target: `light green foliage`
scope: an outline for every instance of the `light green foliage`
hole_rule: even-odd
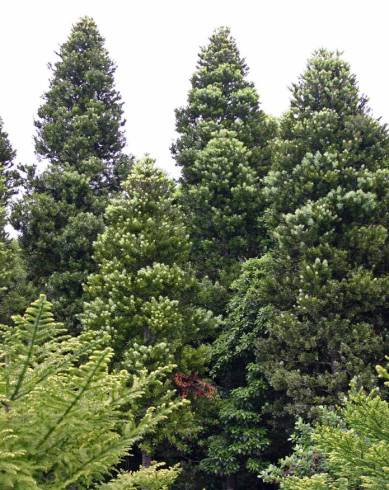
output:
[[[362,390],[358,390],[354,384],[343,406],[338,410],[336,415],[323,417],[314,429],[309,428],[309,437],[299,440],[299,444],[295,445],[293,454],[282,462],[279,468],[271,467],[263,475],[267,481],[275,480],[280,483],[280,488],[286,490],[314,489],[353,490],[357,488],[364,489],[380,489],[389,488],[389,469],[387,463],[389,459],[389,405],[387,401],[379,391],[375,390],[367,394]],[[379,371],[382,377],[389,379],[388,371],[380,366]],[[310,456],[311,462],[307,464],[309,460],[306,456]],[[311,465],[314,460],[316,465]]]
[[[88,488],[106,478],[132,445],[179,407],[180,403],[170,403],[157,409],[151,406],[146,410],[142,419],[136,422],[132,409],[136,402],[153,378],[164,377],[164,373],[156,371],[151,377],[143,370],[129,380],[125,370],[110,374],[108,368],[112,355],[112,349],[103,346],[108,340],[102,336],[98,339],[89,333],[76,338],[66,336],[61,324],[55,323],[50,306],[43,295],[28,308],[24,316],[15,317],[13,327],[3,327],[1,333],[0,397],[0,431],[2,435],[0,445],[0,488],[5,489],[38,489]],[[128,488],[139,488],[135,482],[157,479],[157,474],[151,475],[155,468],[149,474],[128,476]],[[176,470],[163,473],[160,486],[156,483],[149,488],[166,488],[166,482],[176,474]]]
[[[311,58],[306,71],[292,90],[291,108],[283,119],[273,168],[266,180],[266,190],[269,200],[269,224],[274,227],[274,249],[248,266],[258,270],[246,287],[255,294],[255,302],[244,298],[247,322],[258,333],[255,347],[258,364],[274,390],[273,414],[312,415],[316,406],[337,404],[341,393],[346,391],[351,378],[356,375],[367,388],[375,383],[371,365],[382,359],[387,331],[388,306],[387,302],[389,253],[387,224],[389,189],[388,168],[386,162],[388,139],[385,129],[369,115],[365,99],[360,97],[356,81],[348,66],[338,54],[320,50]]]
[[[196,305],[196,298],[201,288],[188,264],[189,243],[181,209],[176,203],[174,183],[160,170],[155,167],[152,159],[146,158],[135,165],[123,188],[123,195],[116,199],[108,206],[105,218],[107,226],[96,242],[94,254],[99,270],[90,276],[86,285],[86,290],[89,300],[85,305],[82,320],[85,329],[109,333],[115,354],[114,362],[123,366],[132,365],[136,362],[150,370],[174,363],[177,371],[188,374],[192,372],[203,373],[210,354],[206,342],[215,327],[215,321],[209,312]],[[167,382],[164,386],[156,387],[148,394],[148,400],[157,400],[177,395],[171,382]],[[187,424],[178,422],[177,416],[172,423],[174,427],[162,426],[159,435],[163,435],[166,428],[172,441]],[[179,416],[186,417],[184,410]]]
[[[274,124],[269,121],[259,107],[258,96],[253,84],[247,80],[248,69],[237,48],[228,28],[220,28],[211,36],[209,45],[201,49],[196,71],[191,79],[192,87],[188,96],[188,105],[176,111],[178,139],[172,150],[178,164],[182,170],[181,185],[181,200],[189,217],[190,232],[193,243],[192,257],[200,273],[221,281],[227,288],[237,273],[239,259],[255,256],[259,252],[264,233],[260,217],[264,205],[260,192],[260,180],[268,169],[270,156],[269,141],[274,132]]]
[[[122,473],[114,480],[101,486],[101,490],[135,490],[139,489],[156,490],[169,490],[172,486],[179,474],[179,470],[178,466],[170,468],[165,468],[160,464],[154,464],[146,468],[143,467],[139,470],[135,472]]]
[[[103,215],[107,200],[111,193],[118,190],[121,179],[127,175],[130,161],[121,153],[124,144],[121,96],[114,87],[114,77],[115,67],[109,57],[95,23],[89,18],[82,18],[73,28],[68,40],[62,45],[58,54],[59,59],[52,69],[53,74],[48,92],[44,95],[44,103],[38,110],[36,145],[37,154],[49,162],[48,168],[42,174],[37,174],[34,167],[23,167],[25,194],[14,210],[12,220],[15,227],[21,232],[20,241],[25,253],[31,278],[36,286],[45,290],[53,301],[55,311],[59,319],[73,323],[69,327],[73,332],[79,330],[76,315],[82,310],[82,284],[93,267],[91,256],[93,242],[103,227]]]

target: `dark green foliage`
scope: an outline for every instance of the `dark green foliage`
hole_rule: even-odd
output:
[[[251,260],[244,264],[242,273],[233,285],[233,295],[228,307],[228,314],[223,323],[223,329],[213,348],[213,369],[215,378],[222,383],[219,419],[214,435],[210,437],[208,444],[208,454],[201,464],[210,474],[233,475],[237,488],[256,484],[258,472],[262,469],[266,459],[265,453],[268,445],[267,424],[264,409],[267,399],[267,383],[257,364],[254,350],[257,339],[262,333],[255,320],[256,310],[259,306],[255,288],[257,276],[256,260]]]
[[[83,174],[89,171],[95,178],[95,187],[101,187],[102,181],[106,180],[107,185],[112,186],[113,174],[117,160],[121,158],[121,152],[125,142],[121,127],[124,125],[121,97],[114,87],[114,74],[116,68],[104,46],[104,41],[92,19],[85,17],[74,26],[68,39],[58,53],[60,59],[52,68],[53,73],[49,90],[44,97],[44,104],[38,109],[38,118],[35,123],[38,130],[35,140],[37,154],[49,160],[52,165],[61,165],[66,162]],[[104,162],[103,171],[99,168],[93,169],[86,163],[92,156]]]
[[[2,203],[6,206],[9,204],[10,197],[15,194],[17,185],[19,181],[18,178],[18,173],[14,165],[14,161],[16,154],[15,150],[12,147],[7,134],[4,129],[2,120],[0,117],[0,156],[1,174],[4,180],[4,185],[1,190],[0,198]]]
[[[296,432],[292,437],[294,444],[293,453],[279,462],[278,466],[272,465],[261,475],[264,480],[277,482],[283,490],[329,490],[342,489],[346,490],[363,489],[379,489],[388,487],[389,475],[387,464],[389,456],[389,405],[386,399],[387,389],[382,394],[377,390],[367,393],[356,388],[354,383],[347,397],[335,412],[324,411],[321,415],[318,423],[312,426],[299,420],[296,426]],[[388,380],[389,374],[383,367],[377,366],[380,376]]]
[[[263,201],[260,192],[260,179],[268,170],[270,154],[269,140],[274,131],[274,124],[269,121],[259,107],[258,96],[253,84],[247,80],[248,68],[239,53],[235,42],[227,28],[220,28],[211,36],[209,45],[201,50],[196,71],[191,80],[192,86],[188,96],[188,105],[176,111],[178,139],[172,150],[178,164],[182,171],[181,184],[181,200],[188,215],[193,247],[192,257],[201,275],[207,275],[213,280],[220,280],[227,288],[237,273],[239,260],[258,254],[264,237],[261,216]]]
[[[388,312],[387,295],[389,284],[388,207],[389,189],[388,168],[385,162],[388,146],[386,130],[369,115],[365,100],[359,96],[356,81],[347,64],[337,54],[321,50],[312,56],[305,73],[292,90],[291,110],[283,118],[274,166],[266,180],[270,206],[269,223],[274,226],[274,249],[250,266],[258,269],[247,289],[255,292],[253,301],[245,301],[247,324],[251,322],[256,333],[256,360],[275,392],[276,402],[273,406],[273,416],[284,413],[312,415],[316,406],[336,404],[353,376],[358,375],[366,387],[375,382],[371,365],[381,359],[386,348]]]
[[[193,242],[192,257],[201,275],[207,275],[213,280],[219,279],[222,284],[228,286],[236,275],[239,268],[239,261],[257,254],[263,237],[261,222],[259,212],[263,201],[259,189],[260,182],[257,173],[249,164],[251,154],[238,138],[236,133],[222,130],[213,137],[202,151],[198,152],[194,165],[200,176],[196,184],[182,187],[182,199],[189,217]]]
[[[270,162],[270,141],[275,131],[275,124],[267,118],[259,106],[258,95],[252,83],[247,80],[248,69],[228,29],[222,27],[211,36],[209,45],[201,50],[197,70],[191,79],[192,87],[189,93],[187,106],[176,111],[179,138],[173,148],[173,153],[182,171],[180,194],[180,200],[188,217],[189,229],[193,245],[191,257],[200,276],[208,276],[212,282],[218,281],[220,285],[213,289],[209,286],[209,294],[205,301],[215,312],[224,313],[231,283],[238,274],[241,262],[262,252],[266,242],[266,236],[262,217],[264,206],[262,191],[262,179],[268,170]],[[218,426],[210,429],[214,434],[207,442],[206,455],[201,464],[202,468],[213,475],[224,476],[233,475],[248,466],[254,471],[258,470],[258,458],[266,441],[262,427],[258,424],[261,418],[257,402],[252,403],[249,394],[263,386],[254,379],[252,385],[243,387],[230,381],[228,371],[218,375],[222,396],[218,404]],[[245,381],[245,370],[236,373],[240,381]]]
[[[121,153],[124,143],[121,95],[114,89],[114,77],[115,67],[109,57],[95,23],[90,18],[83,18],[73,28],[67,42],[62,45],[59,54],[59,60],[54,66],[49,90],[44,97],[44,103],[38,111],[36,149],[38,155],[49,160],[49,166],[43,173],[37,174],[34,168],[27,168],[25,178],[25,195],[15,207],[13,214],[13,224],[21,233],[20,242],[25,253],[31,278],[36,286],[47,291],[59,319],[73,322],[69,327],[73,331],[78,329],[77,314],[81,312],[82,298],[82,284],[93,267],[91,256],[92,244],[103,227],[103,214],[109,194],[118,190],[121,179],[127,175],[130,161]]]
[[[17,176],[13,160],[15,156],[15,152],[10,144],[7,133],[3,130],[1,118],[0,121],[0,323],[4,323],[9,322],[11,316],[15,313],[22,313],[35,293],[31,285],[27,282],[26,268],[17,239],[10,239],[6,229],[7,222],[7,208],[13,195],[15,194],[18,181]]]

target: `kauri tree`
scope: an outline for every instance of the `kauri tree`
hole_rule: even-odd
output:
[[[94,258],[97,264],[97,271],[89,277],[86,286],[87,299],[82,317],[83,326],[87,330],[106,332],[111,336],[110,344],[114,351],[114,364],[126,367],[138,361],[150,370],[172,364],[176,366],[171,381],[147,393],[146,398],[157,403],[165,397],[176,397],[180,392],[183,397],[209,394],[209,387],[198,377],[206,372],[205,367],[209,358],[208,340],[213,334],[215,320],[209,312],[198,306],[200,287],[188,263],[190,244],[185,226],[185,219],[176,201],[174,184],[161,170],[157,169],[149,157],[135,164],[124,186],[122,195],[111,202],[105,216],[106,228],[95,243]],[[187,429],[191,433],[195,428],[186,429],[185,422],[176,419],[160,428],[159,439],[166,437],[174,444],[179,443],[179,434]],[[153,444],[143,446],[149,455],[153,450]],[[183,418],[186,411],[180,411]]]
[[[32,281],[39,288],[46,291],[53,304],[58,319],[71,323],[71,331],[78,331],[78,321],[76,316],[82,310],[82,284],[93,266],[91,255],[93,242],[103,227],[103,214],[109,195],[118,190],[121,179],[128,173],[129,159],[123,155],[124,137],[122,127],[124,123],[121,98],[114,85],[115,67],[104,46],[104,41],[91,18],[82,18],[73,28],[67,41],[62,45],[58,54],[59,59],[52,68],[52,78],[36,121],[37,133],[35,141],[37,155],[48,162],[48,167],[39,175],[34,167],[24,168],[25,194],[13,211],[13,224],[20,233],[20,242],[24,251]]]
[[[212,281],[219,280],[223,286],[228,288],[232,280],[236,276],[240,260],[257,255],[260,251],[265,239],[261,216],[263,209],[263,199],[261,193],[261,179],[267,172],[270,160],[270,149],[269,142],[274,132],[274,125],[259,107],[258,95],[252,83],[247,80],[248,68],[241,56],[228,28],[220,28],[211,36],[209,45],[201,49],[196,71],[192,77],[187,106],[176,110],[176,126],[179,137],[171,149],[181,171],[181,201],[189,219],[189,229],[193,245],[191,256],[201,276],[207,275]]]
[[[245,288],[251,291],[247,301],[241,290],[247,333],[252,329],[257,332],[254,347],[256,362],[274,390],[273,414],[313,415],[316,405],[336,405],[340,395],[347,390],[350,379],[357,375],[367,388],[376,380],[370,366],[381,359],[386,348],[388,313],[387,292],[389,284],[389,260],[388,223],[389,185],[387,160],[388,140],[386,128],[370,115],[365,99],[359,93],[356,79],[338,53],[319,50],[309,61],[306,71],[292,89],[291,108],[282,120],[280,138],[276,145],[273,168],[266,179],[266,190],[269,201],[268,222],[274,241],[274,250],[249,264],[252,279]]]

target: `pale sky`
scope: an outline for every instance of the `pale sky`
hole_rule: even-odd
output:
[[[289,94],[288,87],[303,70],[308,57],[313,50],[322,47],[342,50],[358,77],[362,92],[369,96],[374,115],[381,116],[385,122],[389,122],[389,2],[385,0],[241,0],[109,0],[2,0],[0,22],[1,69],[0,113],[12,143],[17,151],[17,161],[35,162],[32,136],[34,132],[33,121],[42,96],[48,86],[49,74],[46,63],[56,60],[54,52],[66,40],[72,25],[83,15],[93,16],[106,40],[106,46],[117,65],[116,82],[125,103],[126,131],[129,151],[139,157],[147,152],[157,159],[158,163],[172,175],[178,175],[168,148],[175,137],[174,109],[184,104],[189,87],[189,79],[195,68],[199,46],[206,44],[209,36],[215,28],[221,25],[229,26],[250,69],[250,79],[255,83],[265,111],[278,116],[288,109]]]

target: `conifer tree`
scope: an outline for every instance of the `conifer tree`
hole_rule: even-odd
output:
[[[106,228],[95,243],[94,256],[99,269],[87,279],[86,290],[88,300],[85,304],[82,319],[85,330],[95,330],[109,333],[111,340],[110,344],[115,352],[114,363],[125,367],[137,360],[151,370],[173,362],[176,366],[174,380],[145,395],[148,403],[174,395],[178,391],[184,397],[199,394],[198,388],[208,389],[198,376],[205,372],[209,349],[206,344],[215,326],[215,321],[209,312],[195,304],[199,293],[199,285],[188,264],[190,246],[181,209],[176,203],[174,183],[160,170],[156,168],[149,157],[135,164],[123,188],[123,194],[108,206],[105,218]],[[178,440],[179,431],[184,431],[185,427],[175,421],[160,429],[159,439],[166,435],[175,444]],[[149,455],[153,450],[153,444],[143,445]],[[186,381],[189,387],[187,392],[181,391]],[[150,347],[149,355],[142,354],[146,347]]]
[[[0,118],[0,322],[4,323],[9,321],[11,315],[22,312],[27,305],[33,294],[33,289],[28,282],[25,265],[17,239],[11,239],[7,231],[6,226],[8,224],[7,213],[12,196],[16,193],[16,189],[18,184],[18,175],[15,169],[14,160],[16,153],[13,149],[8,138],[8,134],[4,131],[2,121]]]
[[[8,206],[10,197],[15,194],[16,188],[18,181],[18,174],[15,168],[14,160],[16,155],[16,153],[11,144],[7,132],[4,130],[3,121],[0,117],[0,156],[1,174],[4,181],[1,190],[0,198],[4,206]]]
[[[190,231],[193,244],[193,259],[201,275],[208,275],[212,280],[221,279],[222,284],[228,287],[236,272],[234,268],[239,260],[258,255],[264,236],[261,218],[263,203],[260,193],[260,179],[267,173],[270,158],[269,141],[274,131],[274,126],[259,107],[258,96],[253,84],[247,80],[248,68],[241,56],[228,28],[220,28],[211,36],[209,44],[201,50],[196,71],[191,80],[192,86],[188,96],[188,105],[176,111],[176,125],[179,137],[172,150],[182,174],[181,181],[182,202],[189,217]]]
[[[160,469],[159,464],[139,471],[119,474],[115,469],[130,447],[170,416],[171,412],[180,409],[182,403],[177,401],[158,408],[149,406],[141,420],[136,421],[133,408],[145,388],[156,379],[166,377],[162,369],[150,374],[140,370],[130,379],[125,370],[109,374],[108,368],[113,351],[105,346],[104,334],[97,337],[89,332],[77,337],[66,336],[62,325],[54,321],[51,305],[42,294],[27,310],[24,315],[14,317],[14,326],[0,326],[0,395],[1,399],[0,418],[0,485],[2,489],[20,488],[26,490],[76,488],[123,489],[148,488],[167,490],[177,476],[178,468]],[[106,481],[114,473],[118,474],[111,482]]]
[[[316,406],[336,404],[353,376],[357,375],[367,388],[374,382],[371,364],[381,360],[386,349],[388,313],[387,294],[389,283],[388,209],[389,185],[387,160],[388,140],[386,129],[369,114],[366,98],[360,96],[356,79],[338,53],[321,50],[313,55],[304,74],[292,88],[291,108],[282,120],[280,138],[277,142],[273,168],[266,180],[266,190],[269,201],[269,226],[273,228],[274,250],[247,265],[252,279],[240,291],[244,315],[237,338],[244,339],[256,331],[255,350],[256,362],[274,390],[277,401],[272,408],[274,414],[314,415]]]
[[[36,286],[46,291],[53,302],[56,314],[61,321],[72,321],[71,329],[76,329],[77,319],[75,315],[82,310],[82,285],[93,265],[91,258],[92,244],[103,227],[102,217],[108,196],[118,190],[121,179],[128,172],[129,160],[122,153],[124,143],[122,102],[114,84],[115,67],[104,46],[104,41],[91,18],[82,18],[73,28],[67,41],[61,46],[57,63],[51,67],[52,78],[42,106],[38,110],[36,146],[38,156],[48,161],[48,168],[39,175],[34,167],[25,168],[25,196],[15,207],[13,215],[13,224],[21,233],[20,241],[25,253],[31,278]]]
[[[387,380],[381,393],[377,388],[368,393],[352,384],[350,391],[336,411],[323,410],[317,423],[313,425],[305,423],[299,418],[293,437],[293,453],[281,460],[277,466],[271,465],[261,475],[264,481],[279,484],[281,489],[288,490],[332,490],[339,489],[339,483],[344,490],[382,488],[389,486],[389,473],[385,463],[389,457],[389,406],[386,395],[389,377],[388,370],[381,366],[376,366],[379,376]]]

